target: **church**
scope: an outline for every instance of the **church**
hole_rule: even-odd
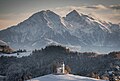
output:
[[[57,69],[57,74],[65,74],[65,65],[63,61],[62,63],[57,66],[56,71]]]

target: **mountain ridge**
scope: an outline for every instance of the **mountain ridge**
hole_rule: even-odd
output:
[[[84,47],[95,46],[111,47],[115,47],[115,48],[119,47],[120,43],[119,40],[120,40],[119,36],[120,26],[116,24],[109,23],[96,20],[92,17],[88,16],[89,15],[80,14],[75,10],[72,11],[65,16],[67,17],[61,17],[52,11],[48,10],[44,10],[40,12],[34,14],[26,20],[22,22],[15,26],[13,26],[7,29],[3,30],[0,31],[0,39],[7,42],[9,44],[15,49],[23,48],[28,49],[35,49],[44,47],[52,43],[53,44],[58,44],[68,46],[79,46],[80,48],[87,49]]]

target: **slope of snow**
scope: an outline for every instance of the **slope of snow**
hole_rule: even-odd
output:
[[[40,77],[34,78],[30,80],[26,80],[29,81],[106,81],[104,80],[100,80],[92,78],[80,76],[70,74],[62,75],[57,75],[49,74],[51,75],[47,75]]]

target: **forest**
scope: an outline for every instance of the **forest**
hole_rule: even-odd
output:
[[[71,51],[67,48],[62,46],[51,45],[49,46],[45,46],[47,47],[37,50],[38,49],[33,50],[31,54],[29,56],[25,56],[20,58],[14,57],[1,56],[0,59],[0,75],[5,76],[5,77],[4,81],[22,81],[36,77],[45,75],[49,74],[54,73],[54,65],[55,65],[60,62],[63,61],[68,68],[69,66],[70,71],[69,73],[76,75],[85,76],[102,79],[104,79],[108,78],[108,76],[107,72],[112,71],[114,71],[115,77],[116,77],[120,76],[120,71],[116,70],[116,67],[119,66],[120,66],[120,52],[111,52],[107,54],[100,54],[100,55],[96,53],[92,52],[85,52],[83,53],[79,52]]]

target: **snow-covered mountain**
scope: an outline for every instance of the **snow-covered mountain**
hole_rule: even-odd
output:
[[[62,75],[57,75],[49,74],[51,75],[47,75],[40,77],[34,78],[30,80],[26,80],[29,81],[106,81],[104,80],[100,80],[92,78],[80,76],[70,74]]]
[[[15,26],[13,26],[7,29],[3,30],[0,31],[0,39],[7,42],[9,44],[15,49],[23,48],[30,49],[38,49],[47,45],[52,44],[59,44],[64,45],[70,47],[78,47],[82,49],[80,50],[87,51],[85,50],[91,51],[95,51],[91,49],[93,49],[98,50],[102,48],[109,48],[114,50],[116,48],[120,46],[120,25],[104,22],[100,20],[96,20],[96,19],[87,15],[81,14],[80,14],[75,10],[74,10],[65,16],[67,17],[61,17],[55,13],[49,10],[44,11],[43,9],[43,11],[33,14],[31,17]]]

